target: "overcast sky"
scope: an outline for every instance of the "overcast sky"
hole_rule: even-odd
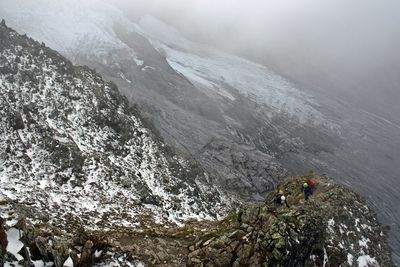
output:
[[[174,26],[191,39],[210,44],[226,51],[236,53],[262,63],[276,70],[283,75],[310,86],[321,87],[339,94],[346,93],[361,103],[368,102],[380,109],[384,106],[391,106],[392,110],[385,112],[389,114],[395,110],[400,117],[400,105],[396,105],[394,99],[400,99],[400,0],[394,0],[139,0],[103,0],[117,4],[134,19],[144,14],[152,14]],[[359,96],[366,95],[365,99]]]
[[[345,47],[351,46],[354,41],[358,45],[362,40],[368,46],[373,47],[387,44],[392,35],[400,35],[400,1],[396,0],[262,0],[142,0],[107,0],[105,1],[124,3],[126,13],[137,14],[152,13],[174,25],[193,38],[200,38],[217,44],[235,47],[243,45],[249,46],[256,45],[260,46],[274,43],[295,42],[299,44],[308,43],[323,43],[327,46],[333,38],[340,37],[344,42],[334,42]]]
[[[132,15],[151,13],[180,29],[185,34],[193,39],[206,42],[227,50],[240,51],[252,50],[259,53],[274,54],[285,54],[291,51],[303,57],[313,56],[321,59],[327,64],[346,61],[343,65],[351,68],[371,64],[386,64],[386,61],[392,59],[392,53],[400,46],[400,1],[395,0],[265,0],[135,0],[105,0],[113,3],[118,2],[123,4],[126,12]]]

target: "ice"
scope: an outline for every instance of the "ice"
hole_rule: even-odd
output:
[[[323,267],[325,267],[328,262],[329,262],[329,258],[326,250],[324,246],[323,250],[324,254],[323,263]]]
[[[363,237],[362,236],[362,240],[359,240],[359,246],[362,247],[367,248],[368,250],[368,245],[367,243],[371,241],[367,238]]]
[[[208,87],[212,87],[215,85],[214,84],[201,77],[200,74],[196,73],[196,71],[192,69],[188,68],[187,68],[181,64],[173,61],[167,60],[170,66],[174,69],[179,73],[183,75],[191,81],[196,83],[196,82],[206,86]]]
[[[18,253],[24,246],[24,244],[19,240],[21,234],[19,230],[15,228],[10,228],[7,232],[8,245],[7,246],[7,251],[14,255],[18,260],[22,260],[24,258]]]
[[[102,255],[103,251],[101,249],[100,251],[96,250],[95,253],[95,257],[100,257]]]
[[[33,261],[34,266],[37,267],[45,267],[45,263],[41,260],[37,261]]]
[[[350,266],[353,266],[353,262],[354,256],[352,254],[348,253],[347,257],[347,261]]]
[[[357,261],[358,265],[358,267],[379,267],[379,265],[375,258],[374,258],[369,255],[363,255],[359,257],[358,257]]]
[[[50,267],[54,266],[54,263],[52,262],[44,262],[41,260],[39,261],[33,261],[34,266],[37,267]]]
[[[73,262],[71,257],[68,257],[68,258],[63,265],[63,267],[74,267]]]
[[[143,66],[144,65],[144,61],[137,58],[134,58],[134,62],[135,62],[137,66]]]
[[[280,76],[274,73],[266,67],[244,59],[239,57],[227,54],[205,46],[200,47],[196,44],[182,37],[177,30],[150,16],[145,16],[139,21],[140,33],[150,39],[152,44],[158,51],[162,51],[166,54],[167,60],[171,67],[194,83],[211,89],[220,88],[221,95],[232,101],[235,100],[226,85],[227,84],[236,89],[243,95],[247,97],[251,100],[261,105],[266,105],[272,110],[271,117],[275,114],[287,114],[298,119],[302,123],[310,123],[323,124],[330,128],[335,127],[330,121],[325,120],[322,114],[313,107],[317,106],[312,96],[305,93],[300,90],[295,86]]]

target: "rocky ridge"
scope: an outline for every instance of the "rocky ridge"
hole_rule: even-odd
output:
[[[387,241],[386,231],[378,222],[374,213],[357,194],[345,187],[337,184],[328,178],[311,176],[317,183],[316,191],[309,201],[304,201],[301,184],[309,175],[301,177],[287,177],[279,186],[286,194],[290,208],[273,203],[274,193],[269,194],[264,205],[243,207],[238,211],[217,222],[187,222],[183,228],[167,228],[155,225],[140,229],[128,229],[116,231],[96,231],[92,232],[83,230],[61,236],[58,231],[44,231],[21,222],[15,226],[6,228],[9,237],[10,229],[18,229],[22,232],[21,243],[20,263],[41,262],[46,266],[65,266],[65,262],[73,262],[75,266],[286,266],[351,266],[364,267],[393,266]],[[24,246],[31,254],[23,257]],[[8,253],[6,259],[14,258]]]
[[[368,207],[359,195],[327,178],[319,178],[310,175],[317,182],[316,190],[310,201],[305,201],[301,189],[302,182],[310,176],[300,177],[288,177],[278,187],[284,190],[290,208],[274,205],[274,193],[269,194],[264,205],[244,209],[235,215],[228,217],[220,223],[218,229],[210,233],[191,247],[188,259],[188,266],[360,266],[392,266],[388,244],[384,228],[378,223],[375,213]]]

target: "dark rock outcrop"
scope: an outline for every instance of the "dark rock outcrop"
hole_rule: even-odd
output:
[[[309,200],[305,202],[301,186],[306,177],[288,177],[278,186],[285,192],[290,208],[274,204],[274,193],[269,194],[264,205],[246,207],[218,222],[188,222],[183,228],[167,228],[161,225],[149,225],[140,229],[127,229],[119,231],[101,231],[89,232],[82,229],[75,232],[61,235],[57,229],[40,230],[40,227],[26,226],[21,230],[24,234],[21,239],[31,253],[31,258],[24,257],[24,262],[36,261],[53,262],[56,267],[61,266],[70,257],[75,266],[95,266],[120,260],[129,264],[140,263],[146,266],[273,266],[292,267],[361,266],[376,267],[381,266],[392,267],[385,229],[378,222],[374,213],[357,194],[345,187],[337,184],[327,178],[313,178],[317,183],[316,190]]]
[[[6,256],[7,252],[7,248],[8,242],[7,237],[4,226],[4,222],[2,218],[0,216],[0,266],[3,266],[4,260]]]
[[[279,180],[287,175],[287,171],[278,164],[274,162],[271,156],[249,146],[243,145],[238,145],[231,141],[223,140],[213,139],[199,151],[197,157],[206,169],[212,171],[217,174],[223,173],[224,180],[215,181],[224,189],[239,195],[241,198],[256,201],[262,201],[267,193],[274,189]]]
[[[305,177],[286,178],[278,187],[284,190],[290,207],[273,204],[274,192],[268,196],[265,205],[244,209],[220,222],[217,230],[206,234],[191,246],[187,264],[191,266],[313,266],[393,266],[390,258],[390,254],[384,229],[378,222],[373,211],[367,207],[362,199],[352,191],[325,178],[314,178],[318,183],[313,196],[308,201],[304,200],[301,190],[301,185]]]

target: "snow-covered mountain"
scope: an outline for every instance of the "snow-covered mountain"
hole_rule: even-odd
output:
[[[397,196],[400,189],[398,175],[400,140],[399,126],[367,112],[355,108],[342,99],[335,99],[322,94],[312,95],[263,66],[191,41],[180,34],[177,30],[154,17],[146,16],[134,22],[126,18],[122,11],[99,0],[74,1],[26,0],[6,1],[0,1],[0,15],[15,29],[45,43],[74,62],[94,68],[108,80],[114,81],[120,90],[131,102],[139,105],[144,116],[151,119],[166,142],[193,156],[211,173],[210,182],[216,184],[233,193],[239,193],[245,200],[262,200],[267,192],[275,186],[278,180],[289,172],[297,173],[313,169],[332,176],[363,194],[379,214],[381,219],[393,229],[392,247],[400,247],[400,212]]]
[[[126,19],[122,12],[98,0],[82,1],[51,1],[41,0],[34,3],[26,1],[16,1],[2,5],[4,16],[11,25],[16,24],[18,29],[22,30],[37,40],[41,40],[57,51],[78,61],[85,57],[89,60],[101,62],[105,64],[119,64],[115,59],[107,60],[112,52],[119,54],[124,53],[125,60],[133,61],[143,70],[154,68],[155,66],[145,64],[145,56],[139,51],[141,47],[129,44],[122,38],[118,29],[122,29],[128,33],[137,33],[147,38],[155,49],[166,57],[168,64],[175,70],[197,85],[204,86],[203,90],[215,90],[217,94],[232,101],[236,100],[233,93],[225,87],[229,86],[236,89],[238,93],[252,99],[256,104],[268,106],[271,110],[269,115],[272,116],[277,113],[284,113],[297,118],[303,123],[325,123],[322,114],[312,107],[317,104],[312,101],[312,97],[302,92],[283,78],[270,71],[265,67],[232,55],[222,53],[211,48],[207,49],[192,42],[181,36],[177,30],[149,15],[145,16],[136,24]],[[126,76],[121,68],[121,76]],[[17,19],[22,15],[24,20]]]
[[[300,123],[321,124],[335,129],[335,125],[330,123],[318,110],[314,108],[317,104],[311,95],[304,93],[282,77],[274,73],[264,66],[252,62],[239,57],[223,53],[211,48],[198,45],[184,38],[173,28],[151,16],[148,15],[141,18],[139,25],[143,35],[147,37],[158,51],[165,56],[169,64],[173,69],[187,78],[197,87],[202,87],[205,92],[210,91],[219,95],[228,101],[235,102],[235,92],[248,98],[256,104],[262,106],[268,107],[268,115],[272,117],[277,114],[285,114],[290,118],[294,118]],[[235,89],[232,93],[231,87]]]
[[[99,75],[86,67],[76,67],[56,52],[7,28],[3,22],[0,28],[0,57],[1,125],[0,196],[3,203],[11,203],[15,207],[21,204],[21,209],[39,222],[49,218],[49,223],[65,228],[77,223],[100,229],[139,225],[146,222],[159,223],[176,223],[189,219],[213,219],[224,212],[222,208],[230,203],[214,186],[208,183],[208,175],[195,163],[178,155],[162,143],[157,135],[153,134],[135,108],[130,107],[126,98],[122,97],[114,84],[105,82]],[[2,215],[7,219],[13,215],[3,211]],[[26,204],[31,208],[26,210]]]
[[[258,103],[248,100],[248,96],[255,98],[246,92],[241,93],[230,85],[210,87],[199,86],[190,80],[191,76],[176,72],[172,61],[165,58],[139,24],[132,23],[123,16],[122,12],[99,1],[85,1],[79,6],[75,1],[58,1],[48,4],[46,0],[42,0],[33,5],[21,0],[1,5],[2,15],[19,31],[24,32],[57,50],[77,64],[86,64],[97,69],[107,78],[115,82],[123,93],[132,101],[138,103],[154,122],[167,142],[198,158],[214,175],[224,177],[215,181],[236,192],[238,187],[246,189],[241,191],[246,195],[261,199],[263,194],[273,187],[277,179],[284,176],[285,172],[275,160],[271,149],[267,149],[263,152],[257,150],[254,145],[243,132],[249,130],[249,121],[255,127],[254,120],[261,116],[260,124],[265,125],[265,120],[270,120],[271,112],[264,108],[265,114],[253,114],[252,107],[244,108]],[[178,43],[184,39],[173,29],[155,19],[148,17],[142,21],[143,26],[150,27],[148,21],[167,30],[164,34]],[[297,143],[296,139],[292,140],[284,135],[285,142],[272,140],[279,134],[268,134],[269,146],[275,146],[280,143],[283,148]],[[252,63],[242,62],[252,68],[261,68]],[[67,34],[57,34],[57,29],[63,29]],[[220,161],[210,160],[213,157],[220,157]],[[267,142],[257,142],[266,148]],[[240,164],[249,166],[241,169]],[[233,164],[239,165],[235,168],[231,168]]]

